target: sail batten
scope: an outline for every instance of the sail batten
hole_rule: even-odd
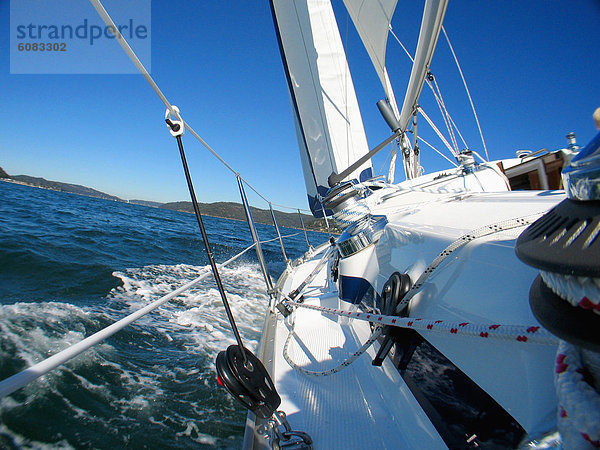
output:
[[[334,14],[329,0],[311,0],[300,2],[285,0],[271,0],[271,4],[292,103],[310,208],[315,216],[323,215],[319,199],[328,189],[327,177],[333,172],[340,172],[369,151],[359,108]],[[372,167],[369,161],[351,174],[350,178],[372,177]]]

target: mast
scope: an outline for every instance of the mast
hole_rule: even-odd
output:
[[[399,119],[400,129],[403,133],[406,131],[416,110],[418,101],[428,72],[443,22],[447,6],[447,0],[426,0],[416,52],[407,89]],[[404,162],[413,168],[411,176],[417,176],[419,168],[418,157],[413,151],[408,156],[408,161]],[[410,172],[407,170],[407,177]]]
[[[333,172],[340,172],[369,151],[356,95],[330,0],[307,0],[303,1],[271,0],[271,7],[291,99],[309,204],[314,217],[322,217],[323,211],[320,200],[329,189],[327,178]],[[369,160],[350,174],[347,179],[366,179],[372,177],[372,166]]]

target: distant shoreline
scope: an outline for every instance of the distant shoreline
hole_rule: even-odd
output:
[[[124,203],[176,211],[186,213],[194,213],[192,204],[188,201],[180,202],[163,203],[140,200],[125,200],[85,186],[48,180],[43,178],[20,175],[11,176],[0,168],[0,181],[31,187],[61,192]],[[203,216],[239,221],[247,221],[242,203],[226,202],[215,202],[213,203],[199,203]],[[279,226],[287,228],[302,230],[297,213],[288,213],[276,210],[277,221]],[[328,233],[324,219],[318,219],[302,213],[302,218],[308,231]],[[253,218],[256,223],[273,226],[271,211],[250,207]],[[330,221],[331,233],[339,234],[340,230]]]

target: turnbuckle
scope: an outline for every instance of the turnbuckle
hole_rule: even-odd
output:
[[[260,426],[257,431],[264,439],[269,439],[271,446],[275,449],[298,450],[305,450],[312,449],[312,438],[307,433],[300,431],[292,430],[285,413],[277,409],[266,423]]]

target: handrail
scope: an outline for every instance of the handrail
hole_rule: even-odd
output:
[[[0,398],[8,395],[63,364],[106,339],[165,303],[193,287],[211,275],[211,271],[203,269],[203,273],[195,279],[185,284],[151,303],[91,335],[77,343],[70,346],[56,354],[5,379],[0,382]],[[275,219],[275,224],[278,236],[272,239],[260,241],[258,235],[253,233],[254,243],[223,263],[217,264],[219,268],[227,266],[238,259],[253,248],[259,248],[263,244],[279,240],[287,264],[287,260],[283,243],[283,239],[299,235],[300,232],[287,235],[281,235]],[[304,223],[300,215],[304,233],[309,247],[311,248]],[[267,282],[267,288],[272,294],[272,288]],[[263,256],[261,265],[266,270]],[[240,185],[245,181],[239,177]],[[248,205],[244,194],[243,198]],[[250,215],[249,224],[252,219]],[[253,229],[253,221],[251,227]]]
[[[298,213],[302,226],[307,244],[309,249],[313,248],[312,247],[309,241],[308,235],[305,226],[302,216],[299,209],[298,208]]]
[[[280,241],[280,246],[282,251],[283,257],[287,265],[288,259],[285,250],[284,244],[283,241],[279,228],[275,214],[271,203],[269,201],[269,206],[272,218],[278,237],[279,243]]]
[[[188,290],[211,275],[211,271],[203,269],[203,273],[195,279],[189,282],[149,304],[50,357],[19,372],[5,379],[0,382],[0,398],[10,394],[65,363],[111,336],[170,300]],[[273,241],[279,239],[286,262],[287,258],[275,216],[271,206],[274,223],[279,237],[268,241],[261,241],[258,237],[243,188],[243,183],[247,184],[254,192],[271,205],[271,203],[247,182],[212,149],[187,123],[183,122],[186,128],[212,153],[229,169],[236,175],[240,189],[248,223],[251,229],[254,243],[217,267],[225,267],[236,260],[251,249],[256,248],[259,261],[264,274],[268,292],[272,298],[273,290],[261,250],[260,244]],[[117,39],[131,59],[171,113],[175,113],[173,107],[168,101],[125,40],[118,32]],[[112,25],[111,30],[118,30],[99,0],[90,0],[108,26]],[[298,211],[308,246],[311,248],[306,229],[299,209],[277,205],[285,208],[294,209]],[[300,233],[296,234],[283,237],[291,237]]]

